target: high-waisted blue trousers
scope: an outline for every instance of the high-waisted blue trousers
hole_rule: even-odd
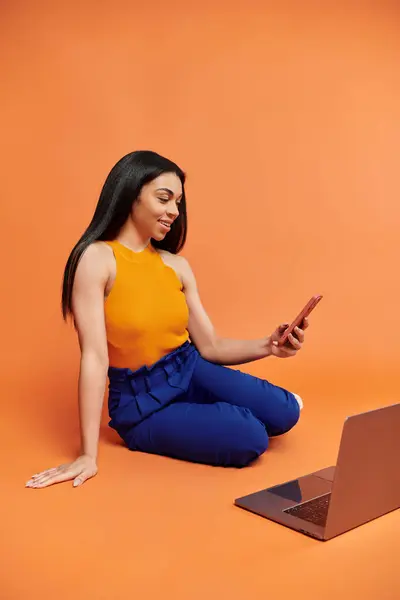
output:
[[[202,358],[192,343],[187,342],[149,367],[144,366],[134,372],[128,368],[109,367],[109,391],[108,404],[110,419],[109,425],[117,431],[129,449],[218,466],[242,467],[247,465],[267,449],[269,437],[285,433],[297,423],[300,409],[295,396],[290,392],[269,382],[234,369],[212,363]]]

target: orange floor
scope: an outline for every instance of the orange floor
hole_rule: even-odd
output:
[[[77,441],[75,408],[65,395],[39,402],[28,403],[28,387],[19,400],[9,401],[6,416],[1,425],[2,453],[2,493],[1,598],[5,600],[46,599],[116,600],[130,598],[166,598],[188,600],[291,598],[389,600],[400,599],[400,510],[325,543],[316,541],[233,506],[233,498],[334,463],[343,421],[346,415],[393,402],[393,395],[379,384],[361,387],[354,381],[345,398],[336,389],[333,381],[320,391],[317,380],[313,385],[300,385],[305,405],[300,423],[290,434],[275,440],[266,454],[251,467],[240,470],[215,468],[127,451],[103,421],[99,475],[79,489],[73,489],[69,483],[42,490],[25,489],[24,482],[33,472],[69,459]],[[31,390],[32,400],[42,392],[40,385]],[[5,397],[12,398],[13,391],[10,385]]]

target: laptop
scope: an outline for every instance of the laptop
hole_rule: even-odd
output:
[[[390,512],[400,508],[400,403],[395,404],[348,417],[344,422],[336,466],[332,466],[281,484],[238,498],[234,501],[235,505],[322,541],[328,540]]]

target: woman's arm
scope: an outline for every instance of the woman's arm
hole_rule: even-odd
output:
[[[74,462],[44,471],[36,475],[27,483],[27,487],[46,487],[52,484],[74,479],[74,487],[97,473],[97,459],[100,424],[108,367],[108,357],[104,313],[104,291],[109,275],[109,254],[102,244],[93,244],[86,250],[77,267],[72,296],[72,307],[81,353],[78,393],[81,439],[81,454]]]
[[[236,365],[258,360],[273,355],[283,358],[296,355],[304,339],[304,333],[300,330],[296,330],[297,339],[291,335],[289,339],[292,346],[276,347],[276,341],[288,324],[280,327],[270,336],[254,340],[239,340],[217,337],[214,327],[203,306],[200,298],[194,274],[187,260],[182,257],[176,257],[179,261],[179,269],[189,310],[189,336],[205,360],[219,364],[230,365]],[[305,323],[305,328],[309,325]]]
[[[103,401],[105,391],[107,372],[107,366],[101,358],[90,352],[84,352],[81,357],[78,390],[78,396],[81,442],[81,454],[85,455],[97,460],[99,435],[101,417]]]
[[[77,329],[81,355],[78,390],[81,439],[81,453],[97,460],[99,434],[102,408],[108,369],[108,356],[104,312],[104,292],[109,274],[107,264],[108,252],[105,256],[104,248],[99,245],[92,245],[87,250],[77,268],[72,299],[72,305],[75,323]]]

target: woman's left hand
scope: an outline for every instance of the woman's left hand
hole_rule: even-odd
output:
[[[284,345],[280,346],[277,344],[280,338],[289,325],[288,323],[280,325],[268,339],[267,337],[267,348],[268,354],[281,358],[287,358],[294,357],[301,348],[304,343],[305,336],[304,331],[308,328],[309,324],[308,319],[306,318],[302,322],[302,327],[296,327],[293,332],[295,335],[289,333],[288,339]]]

